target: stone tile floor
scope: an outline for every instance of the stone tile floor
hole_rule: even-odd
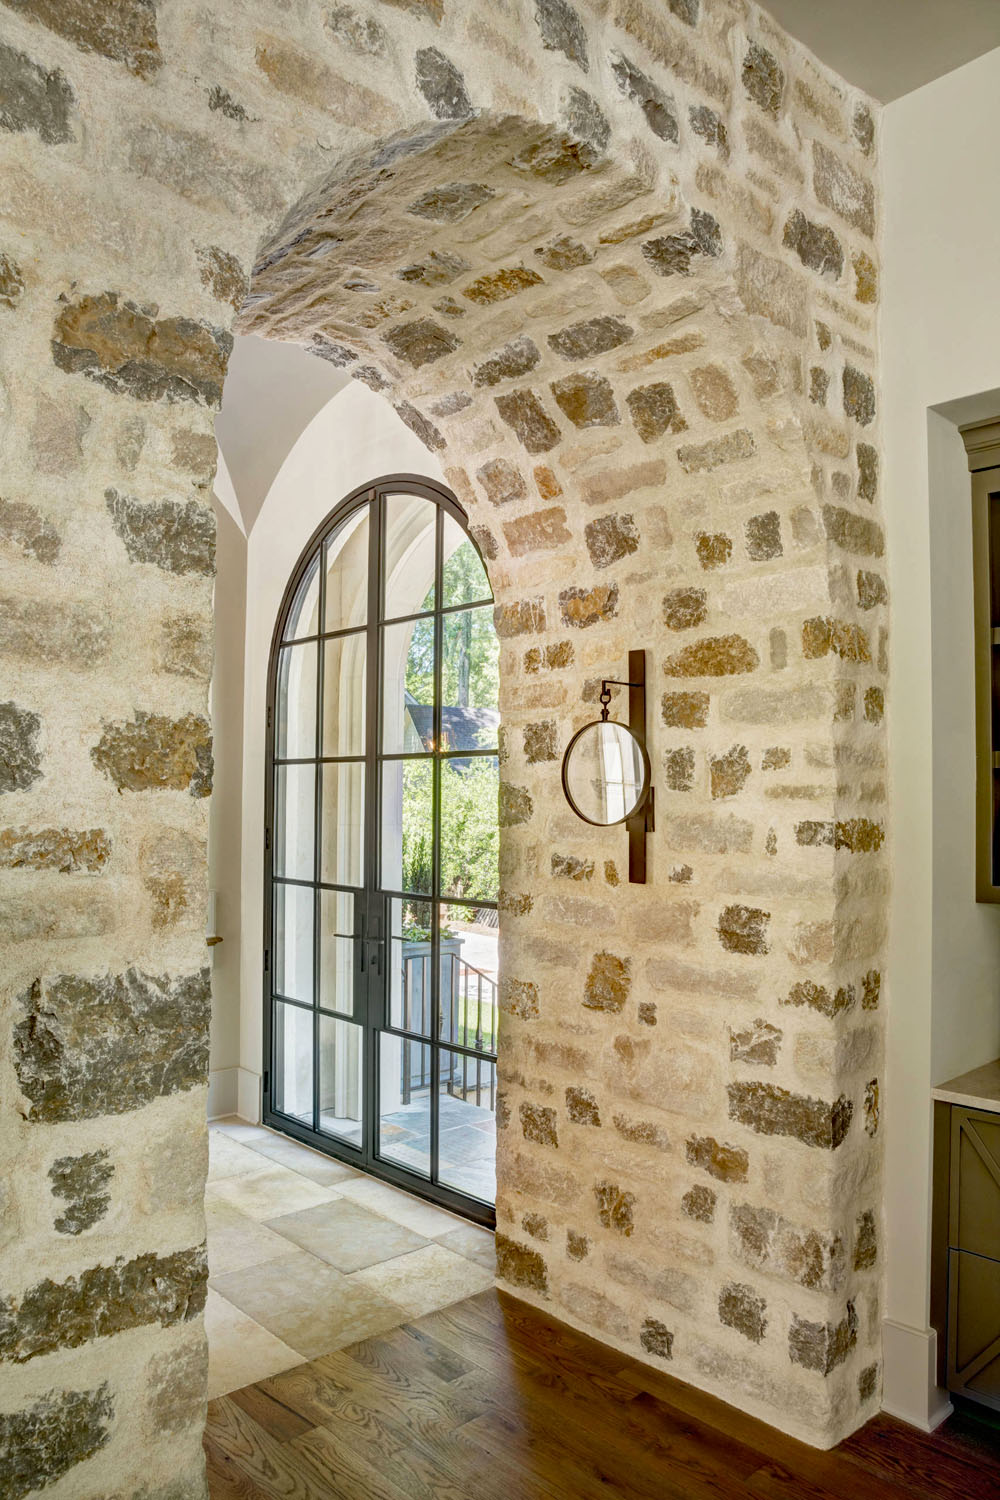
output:
[[[210,1162],[206,1201],[208,1232],[209,1288],[206,1317],[209,1346],[209,1397],[222,1395],[469,1297],[494,1283],[493,1234],[269,1130],[234,1119],[213,1121],[209,1128]]]

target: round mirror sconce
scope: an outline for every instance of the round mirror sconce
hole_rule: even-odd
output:
[[[645,741],[645,651],[629,652],[629,680],[607,679],[601,682],[601,717],[580,728],[570,741],[562,762],[562,786],[573,813],[592,826],[604,827],[626,824],[629,836],[629,880],[633,883],[645,883],[645,834],[653,829],[653,798],[650,763]],[[611,686],[623,686],[629,689],[629,724],[610,719]]]

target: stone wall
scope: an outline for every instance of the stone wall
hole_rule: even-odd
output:
[[[880,956],[885,898],[883,742],[886,600],[878,510],[875,127],[870,107],[743,1],[383,0],[284,9],[135,0],[12,0],[0,6],[0,132],[7,212],[0,249],[3,402],[10,441],[1,502],[0,932],[5,952],[0,1149],[5,1189],[0,1431],[16,1455],[9,1494],[201,1496],[204,1119],[208,997],[202,933],[207,799],[211,786],[212,429],[238,309],[243,329],[300,342],[380,390],[443,463],[490,565],[503,644],[502,1098],[498,1254],[501,1280],[574,1323],[823,1445],[872,1412],[878,1399]],[[646,647],[657,820],[646,887],[626,883],[624,834],[587,829],[562,802],[557,762],[573,730],[595,713],[597,683]]]

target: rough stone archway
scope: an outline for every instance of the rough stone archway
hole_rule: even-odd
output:
[[[4,1154],[20,1245],[8,1266],[0,1356],[20,1366],[0,1399],[9,1426],[34,1451],[23,1493],[66,1474],[74,1493],[199,1494],[206,980],[199,941],[211,732],[205,716],[210,629],[212,428],[237,307],[245,329],[306,344],[383,392],[444,464],[490,561],[502,638],[504,1003],[498,1261],[503,1280],[583,1327],[824,1445],[862,1421],[878,1395],[878,963],[882,934],[884,593],[876,502],[873,127],[869,109],[740,0],[673,0],[664,15],[635,0],[573,9],[562,0],[477,12],[432,1],[304,10],[245,39],[234,8],[72,5],[54,18],[40,0],[6,19],[13,227],[2,283],[17,352],[5,375],[16,449],[2,509],[10,702],[1,706],[9,829],[0,845],[7,940],[18,943],[5,988]],[[560,801],[557,759],[595,700],[595,683],[638,644],[650,651],[658,825],[645,889],[624,883],[621,839],[579,825]]]

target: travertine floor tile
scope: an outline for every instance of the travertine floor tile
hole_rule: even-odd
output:
[[[476,1225],[467,1224],[436,1237],[436,1242],[445,1248],[463,1256],[495,1274],[496,1264],[495,1242],[493,1233]]]
[[[351,1167],[302,1145],[298,1142],[268,1131],[263,1138],[255,1138],[249,1143],[254,1153],[291,1169],[315,1182],[325,1186],[357,1179],[363,1175]]]
[[[210,1183],[206,1191],[206,1202],[221,1201],[228,1203],[249,1217],[262,1221],[328,1201],[336,1195],[336,1189],[316,1184],[285,1167],[265,1165],[261,1171],[239,1175]]]
[[[303,1362],[302,1356],[213,1290],[209,1288],[205,1312],[205,1320],[209,1349],[208,1395],[210,1399],[279,1373]]]
[[[356,1203],[343,1199],[271,1220],[268,1225],[271,1230],[345,1273],[397,1257],[426,1246],[429,1241],[395,1221],[376,1214]]]
[[[247,1142],[258,1137],[266,1137],[273,1134],[263,1126],[249,1123],[236,1116],[230,1116],[211,1121],[210,1126],[210,1131],[219,1131],[240,1142]]]
[[[304,1357],[310,1360],[400,1324],[400,1307],[307,1253],[296,1251],[283,1259],[220,1277],[215,1284],[216,1291]]]
[[[359,1289],[363,1287],[397,1304],[408,1317],[420,1316],[482,1291],[494,1284],[495,1273],[437,1243],[390,1261],[381,1263],[351,1274],[347,1279]]]
[[[209,1159],[208,1182],[218,1181],[250,1172],[258,1172],[263,1168],[259,1154],[224,1132],[211,1129],[209,1133]]]
[[[207,1239],[210,1280],[229,1273],[285,1257],[289,1254],[289,1240],[261,1223],[241,1214],[216,1226],[209,1225]]]
[[[339,1195],[387,1217],[427,1238],[433,1238],[463,1225],[466,1221],[435,1206],[370,1177],[360,1176],[357,1180],[341,1185],[338,1190]]]

